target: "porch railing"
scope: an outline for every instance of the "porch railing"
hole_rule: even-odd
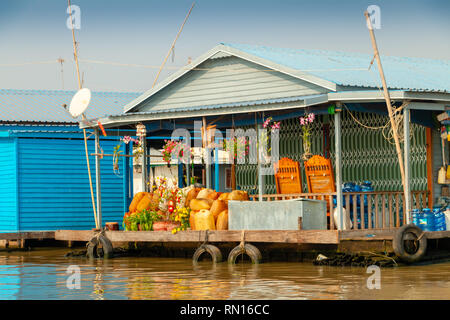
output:
[[[383,229],[396,228],[402,226],[405,221],[405,204],[403,191],[378,191],[376,192],[355,192],[343,193],[343,206],[353,225],[352,229]],[[332,213],[335,207],[336,193],[310,193],[288,194],[267,194],[262,196],[264,201],[286,200],[288,199],[303,198],[327,201],[327,210],[329,218],[328,229],[336,229]],[[423,208],[429,206],[428,199],[429,191],[411,191],[411,200],[412,208]],[[249,195],[251,201],[259,201],[259,195]]]

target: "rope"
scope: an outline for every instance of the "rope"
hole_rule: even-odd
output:
[[[209,232],[208,228],[205,232],[205,238],[202,244],[202,246],[206,244],[208,241],[208,230]]]
[[[241,235],[241,240],[239,246],[243,252],[245,245],[245,230],[242,230]]]
[[[354,121],[361,126],[367,129],[374,130],[382,130],[382,134],[384,139],[389,143],[394,144],[392,141],[394,136],[392,127],[389,120],[387,121],[385,125],[381,126],[375,127],[368,126],[359,121],[353,114],[345,104],[343,105]],[[400,112],[409,104],[409,101],[406,101],[399,107],[395,109],[393,113],[394,115],[394,119],[398,131],[397,134],[400,141],[404,141],[404,137],[402,127],[403,129],[403,119],[404,115]],[[411,135],[412,127],[410,130],[410,137]],[[385,131],[388,130],[388,132]]]
[[[86,246],[87,248],[94,238],[97,242],[97,244],[100,240],[100,237],[102,236],[106,236],[105,235],[106,226],[105,228],[100,230],[101,231],[94,231],[94,235],[88,243],[86,243]]]

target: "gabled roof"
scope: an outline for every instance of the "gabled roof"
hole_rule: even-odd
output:
[[[79,119],[75,119],[63,108],[63,104],[69,105],[73,96],[77,91],[47,90],[29,90],[7,89],[0,89],[0,122],[24,122],[55,123],[77,123]],[[140,95],[140,93],[120,92],[92,92],[92,96],[90,104],[85,114],[90,118],[99,118],[106,115],[119,114],[123,112],[123,106]]]
[[[263,46],[257,46],[241,44],[225,44],[229,47],[263,59],[272,61],[290,68],[296,69],[329,81],[341,86],[351,86],[373,88],[382,87],[376,63],[369,68],[373,55],[369,54],[322,50],[290,49],[274,48]],[[413,91],[450,92],[450,60],[387,56],[382,55],[381,60],[387,84],[390,89]]]
[[[136,112],[139,105],[164,88],[207,60],[221,56],[232,55],[314,84],[327,89],[332,92],[354,88],[370,88],[377,89],[381,87],[381,82],[375,62],[369,69],[373,56],[369,54],[351,53],[322,50],[307,50],[272,48],[268,47],[238,44],[228,44],[222,43],[201,56],[184,68],[182,68],[125,106],[123,112]],[[450,92],[450,60],[442,60],[386,56],[381,56],[383,66],[388,86],[391,89],[421,92]]]

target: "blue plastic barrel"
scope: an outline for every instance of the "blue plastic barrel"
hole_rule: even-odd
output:
[[[421,214],[422,216],[420,220],[421,222],[421,226],[422,230],[427,231],[434,231],[434,215],[431,210],[432,209],[426,208],[424,208]]]
[[[413,209],[412,211],[412,215],[413,223],[417,226],[421,225],[420,224],[419,217],[420,219],[420,210],[418,209]]]

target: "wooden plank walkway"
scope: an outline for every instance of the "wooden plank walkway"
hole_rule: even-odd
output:
[[[18,240],[39,239],[55,239],[55,231],[33,231],[31,232],[22,232],[4,233],[0,233],[0,240]]]
[[[366,241],[389,240],[393,240],[396,228],[390,229],[380,229],[358,230],[348,230],[339,232],[339,241]],[[435,231],[433,232],[425,232],[425,236],[429,239],[435,239],[450,238],[450,231]],[[407,235],[403,238],[406,240],[412,240],[413,238]]]
[[[244,238],[246,242],[265,243],[283,243],[290,244],[294,243],[317,244],[338,244],[343,241],[369,241],[392,240],[396,229],[387,229],[351,230],[342,231],[332,230],[246,230],[244,234]],[[106,231],[106,236],[113,242],[204,242],[207,231],[197,231],[187,230],[173,234],[167,231]],[[91,230],[58,230],[56,231],[40,231],[8,233],[0,233],[0,240],[53,239],[63,241],[89,241],[95,233]],[[242,231],[226,230],[228,231],[208,231],[208,242],[240,242],[242,237]],[[427,239],[435,239],[450,238],[450,231],[437,231],[433,232],[425,232]],[[410,239],[405,236],[405,240]]]
[[[338,230],[245,230],[244,237],[246,242],[279,243],[300,243],[323,244],[337,244],[339,241]],[[112,242],[204,242],[207,231],[199,231],[187,230],[173,234],[168,231],[106,231],[106,237]],[[55,240],[78,241],[89,241],[94,234],[93,231],[59,230],[55,232]],[[213,231],[208,231],[208,242],[241,242],[242,231],[219,231],[215,230]]]

